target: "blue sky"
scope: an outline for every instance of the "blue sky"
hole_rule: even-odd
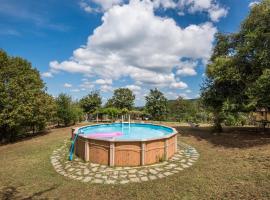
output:
[[[201,83],[204,77],[205,66],[211,53],[214,42],[214,34],[219,31],[227,33],[237,31],[242,21],[247,15],[254,1],[244,0],[132,0],[48,0],[44,1],[26,0],[22,1],[10,0],[0,0],[0,47],[13,56],[19,56],[27,59],[40,71],[49,93],[55,96],[62,92],[70,94],[74,99],[78,99],[94,90],[99,89],[105,101],[110,97],[114,89],[120,87],[127,87],[133,90],[136,95],[136,105],[143,105],[145,96],[151,88],[159,88],[169,99],[173,99],[180,95],[186,98],[194,98],[198,97]]]

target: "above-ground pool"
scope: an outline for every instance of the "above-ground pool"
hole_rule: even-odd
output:
[[[110,124],[99,124],[72,129],[72,138],[75,134],[79,134],[75,143],[75,154],[79,157],[86,161],[113,166],[134,166],[151,164],[163,161],[173,156],[177,149],[177,132],[175,129],[168,127],[159,125],[139,123],[114,123]]]

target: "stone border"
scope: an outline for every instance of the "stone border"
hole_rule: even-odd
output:
[[[80,159],[76,157],[73,161],[68,161],[68,141],[65,141],[65,144],[59,148],[53,151],[51,158],[51,162],[55,170],[60,174],[64,176],[74,180],[78,180],[82,182],[96,183],[103,184],[125,184],[133,182],[140,182],[153,180],[162,178],[178,173],[186,168],[190,167],[196,162],[199,157],[199,154],[196,149],[182,142],[178,142],[178,151],[169,160],[162,162],[156,164],[143,166],[133,167],[112,167],[105,165],[97,164],[93,163],[85,162]]]

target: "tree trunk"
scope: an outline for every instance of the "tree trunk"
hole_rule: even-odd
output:
[[[222,119],[220,115],[220,113],[214,113],[214,121],[213,132],[215,133],[219,133],[223,132],[222,125],[221,127]]]

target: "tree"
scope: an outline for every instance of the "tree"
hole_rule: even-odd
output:
[[[53,122],[54,119],[56,115],[56,104],[52,96],[49,95],[45,93],[40,93],[33,101],[36,106],[32,107],[31,111],[28,113],[30,113],[30,117],[29,118],[25,123],[26,124],[28,124],[32,129],[33,134],[36,130],[43,130],[48,122]]]
[[[169,112],[168,115],[170,120],[174,120],[187,122],[188,121],[197,122],[201,121],[200,122],[207,119],[208,115],[207,114],[200,104],[200,99],[184,99],[180,96],[175,100],[169,100],[168,103]]]
[[[102,103],[102,99],[99,92],[98,91],[94,91],[92,92],[88,95],[84,97],[80,100],[80,104],[84,111],[84,112],[88,114],[88,119],[89,117],[89,115],[94,113],[95,112],[100,108]]]
[[[29,134],[29,130],[34,131],[43,129],[54,113],[54,103],[51,96],[46,93],[45,86],[42,80],[41,80],[39,72],[35,69],[33,69],[30,63],[23,59],[18,57],[10,57],[2,50],[0,50],[0,128],[1,132],[0,137],[1,141],[12,141],[22,134]]]
[[[267,72],[270,68],[270,59],[269,61],[270,51],[270,0],[265,0],[252,9],[249,15],[244,21],[239,32],[234,34],[230,34],[226,35],[222,34],[218,34],[216,38],[217,42],[212,55],[210,62],[207,67],[207,78],[202,89],[202,99],[204,104],[209,110],[213,112],[214,116],[215,127],[217,131],[222,131],[221,122],[230,114],[236,115],[240,112],[248,112],[262,106],[270,106],[267,95],[268,93],[268,85],[267,81],[269,77]]]
[[[83,112],[78,103],[76,103],[72,102],[72,98],[69,95],[61,93],[56,99],[57,109],[57,111],[58,125],[63,124],[66,126],[72,123],[74,124],[77,122],[82,120]]]
[[[121,88],[114,90],[114,93],[112,98],[108,100],[107,105],[110,107],[115,107],[119,109],[123,109],[125,108],[129,110],[131,110],[133,108],[134,104],[135,96],[131,90],[127,88]]]
[[[156,87],[153,91],[151,88],[149,95],[145,97],[146,101],[145,110],[151,115],[153,119],[157,120],[161,120],[164,119],[168,111],[168,101],[162,92],[160,92]]]
[[[72,123],[74,124],[78,122],[81,122],[84,118],[84,112],[79,103],[75,102],[73,102],[71,107],[72,119]]]

